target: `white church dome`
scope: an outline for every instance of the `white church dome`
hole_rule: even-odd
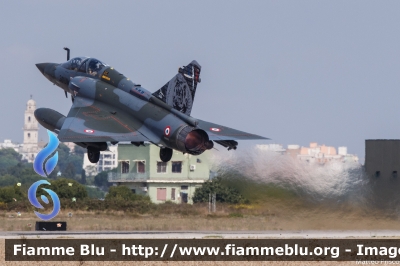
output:
[[[30,106],[28,105],[35,106],[36,104],[36,103],[33,99],[29,99],[31,100],[28,100],[27,105]]]

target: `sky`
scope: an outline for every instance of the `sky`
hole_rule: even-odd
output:
[[[266,1],[95,1],[8,1],[3,3],[0,12],[0,65],[2,98],[0,96],[0,141],[11,138],[13,142],[22,142],[24,111],[31,94],[38,107],[52,108],[67,116],[72,101],[65,98],[63,91],[49,82],[35,67],[35,63],[66,61],[65,45],[71,49],[71,56],[88,56],[100,59],[150,91],[156,91],[176,74],[179,67],[196,59],[202,67],[201,76],[202,81],[198,86],[191,116],[272,139],[267,141],[240,141],[238,151],[245,145],[277,143],[283,145],[294,144],[307,146],[312,142],[333,146],[348,146],[348,153],[357,154],[363,162],[366,139],[400,139],[399,111],[400,57],[400,1]],[[40,139],[48,140],[45,131],[41,128]]]

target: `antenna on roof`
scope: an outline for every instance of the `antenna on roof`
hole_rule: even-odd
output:
[[[67,62],[70,58],[70,49],[66,47],[62,48],[67,51]]]

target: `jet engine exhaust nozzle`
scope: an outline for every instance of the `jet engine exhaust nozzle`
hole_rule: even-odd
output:
[[[177,139],[177,146],[178,150],[194,155],[198,155],[202,153],[206,150],[213,149],[214,143],[210,141],[207,133],[203,130],[199,129],[195,129],[189,126],[184,126],[178,134]]]

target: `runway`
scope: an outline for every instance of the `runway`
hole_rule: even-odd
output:
[[[394,230],[352,231],[342,231],[334,230],[330,231],[324,230],[308,230],[304,231],[67,231],[63,232],[37,231],[6,231],[0,232],[0,239],[33,238],[31,239],[42,238],[48,239],[61,238],[92,239],[205,239],[210,238],[237,239],[256,238],[263,239],[321,239],[325,238],[332,239],[357,238],[368,239],[395,239],[400,238],[400,231]]]

